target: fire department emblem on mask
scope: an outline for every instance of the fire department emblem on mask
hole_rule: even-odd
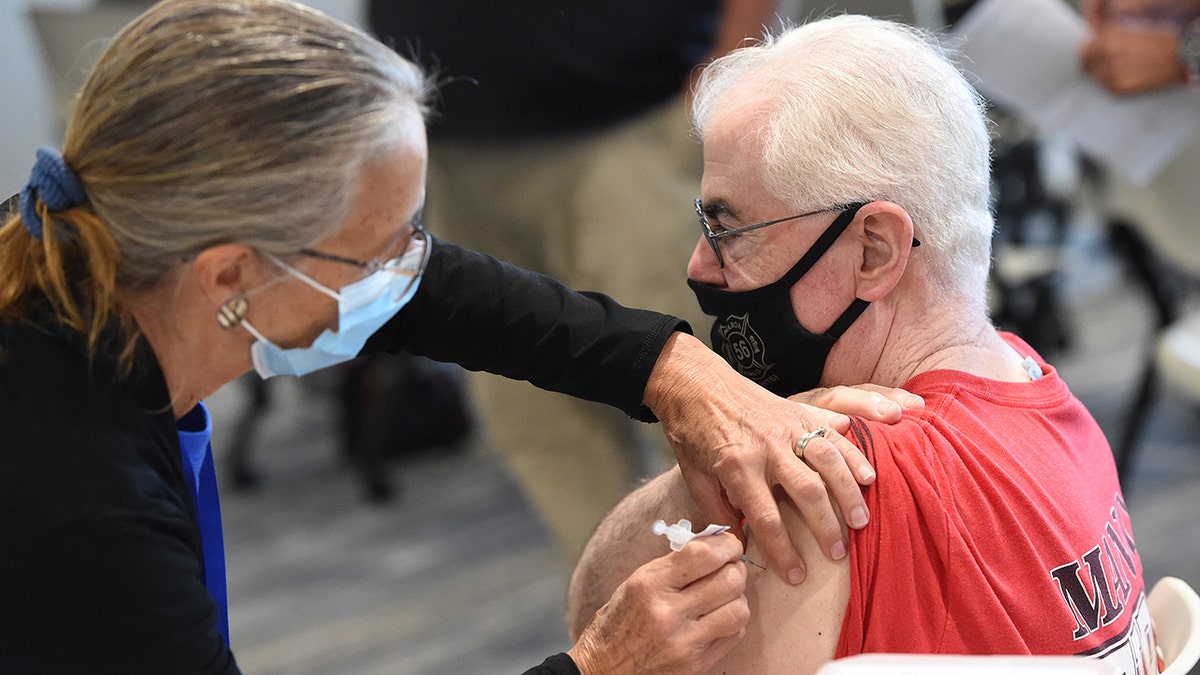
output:
[[[724,322],[715,325],[714,335],[719,350],[725,359],[729,363],[742,375],[753,380],[761,382],[774,364],[768,365],[764,362],[763,342],[755,330],[749,326],[748,313],[738,316],[730,316]]]

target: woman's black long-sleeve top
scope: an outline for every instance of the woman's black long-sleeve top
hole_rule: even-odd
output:
[[[417,294],[398,316],[371,339],[364,351],[404,350],[437,360],[527,381],[543,388],[618,407],[637,420],[654,421],[653,415],[641,405],[645,385],[667,338],[676,330],[691,331],[683,320],[657,313],[626,308],[600,293],[578,293],[545,276],[507,265],[489,256],[438,241]]]
[[[143,343],[132,376],[120,377],[111,358],[102,354],[89,363],[84,337],[37,318],[0,322],[0,673],[238,673],[237,665],[215,628],[216,609],[204,586],[200,541],[190,492],[184,478],[177,431],[163,374],[150,350]],[[422,286],[410,304],[369,342],[368,351],[405,350],[533,382],[540,386],[617,406],[635,417],[652,419],[641,405],[642,389],[667,337],[687,324],[668,316],[623,308],[603,296],[572,293],[553,280],[523,271],[453,245],[437,241]],[[571,673],[574,666],[561,654],[532,672]]]

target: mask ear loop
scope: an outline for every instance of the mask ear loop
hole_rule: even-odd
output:
[[[215,320],[222,329],[229,330],[239,325],[245,326],[255,338],[265,341],[264,337],[245,320],[249,307],[248,294],[279,282],[284,277],[277,277],[263,286],[245,293],[240,293],[229,298],[219,306]],[[270,253],[264,253],[271,261],[310,286],[340,302],[340,295],[328,289],[309,277],[289,266]]]
[[[246,329],[257,341],[269,344],[274,344],[269,340],[260,332],[251,325],[251,323],[246,320],[244,320],[239,324]]]
[[[295,269],[272,254],[264,252],[264,255],[273,262],[282,268],[289,274],[297,278],[315,290],[324,294],[336,301],[341,302],[343,298],[340,294],[326,287],[298,270]]]
[[[857,320],[870,304],[870,302],[856,298],[847,309],[824,334],[827,336],[836,339],[840,338],[853,322]]]
[[[264,256],[283,269],[289,274],[297,278],[314,289],[330,297],[339,303],[343,300],[340,295],[287,264],[272,254],[264,252]],[[243,317],[245,312],[239,319],[238,324],[244,328],[258,341],[269,344],[274,344]],[[248,309],[248,303],[243,296],[234,296],[241,298],[246,309]],[[277,283],[284,277],[279,277],[267,284],[269,285]],[[222,322],[219,312],[218,317],[218,323]],[[222,305],[222,309],[233,300]]]

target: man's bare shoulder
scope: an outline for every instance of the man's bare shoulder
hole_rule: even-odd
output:
[[[833,658],[850,594],[850,573],[848,557],[834,562],[823,554],[811,532],[794,506],[786,501],[779,506],[792,540],[798,542],[808,571],[806,580],[797,586],[789,585],[775,572],[750,566],[746,592],[752,616],[745,638],[709,672],[716,673],[802,674],[815,672],[819,667]],[[749,532],[746,555],[749,560],[762,561],[763,557],[753,533]]]

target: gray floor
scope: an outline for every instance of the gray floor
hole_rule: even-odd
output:
[[[223,502],[229,564],[233,643],[241,665],[247,673],[444,674],[518,673],[568,644],[562,619],[566,579],[547,534],[494,457],[478,443],[464,452],[392,466],[393,477],[404,491],[400,500],[381,506],[366,503],[356,477],[336,452],[331,407],[321,387],[292,385],[277,390],[280,401],[258,430],[262,440],[256,454],[268,480],[254,493],[238,493],[224,485]],[[1144,299],[1133,291],[1092,232],[1084,232],[1068,255],[1063,289],[1076,343],[1071,351],[1052,360],[1113,439],[1123,425],[1123,411],[1130,401],[1150,316]],[[1147,578],[1176,575],[1200,589],[1200,443],[1200,417],[1194,408],[1164,393],[1150,413],[1135,473],[1126,493]],[[230,421],[243,400],[241,389],[232,385],[208,400],[217,421],[214,445],[221,454],[222,420]]]

